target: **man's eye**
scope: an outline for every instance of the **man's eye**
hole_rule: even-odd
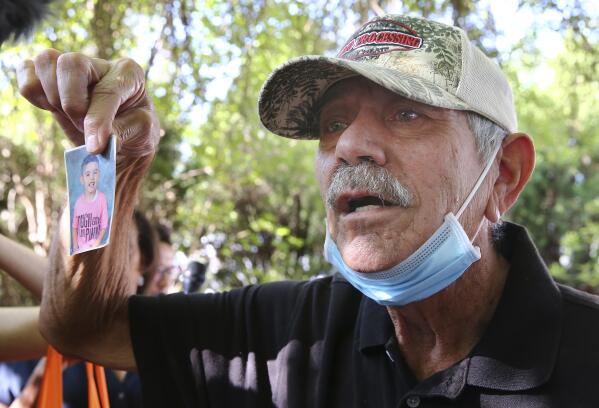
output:
[[[416,112],[409,110],[403,110],[396,113],[395,119],[401,122],[407,122],[412,121],[418,118],[419,118],[420,115]]]
[[[341,131],[347,128],[347,124],[343,122],[339,121],[334,121],[329,123],[326,127],[326,131],[329,133],[333,133]]]

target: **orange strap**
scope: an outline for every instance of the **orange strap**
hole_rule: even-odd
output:
[[[109,408],[109,401],[104,368],[101,366],[95,365],[89,362],[85,362],[85,366],[88,386],[88,408]]]
[[[63,356],[49,345],[46,357],[46,364],[41,386],[37,401],[36,408],[62,408],[63,397],[62,376]],[[108,408],[110,407],[104,368],[85,361],[85,366],[88,388],[88,408]]]
[[[57,352],[53,347],[49,346],[46,355],[46,364],[38,397],[36,407],[39,408],[62,408],[63,395],[62,394],[62,355]]]
[[[107,385],[104,367],[98,365],[94,365],[96,373],[96,381],[98,388],[100,396],[100,400],[103,408],[110,408],[109,398],[108,394]]]

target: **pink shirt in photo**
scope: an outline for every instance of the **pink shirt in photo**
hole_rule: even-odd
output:
[[[77,232],[77,239],[78,247],[77,251],[81,251],[92,247],[95,240],[97,240],[102,230],[107,228],[108,222],[108,213],[107,202],[105,196],[102,192],[97,191],[95,199],[89,202],[83,193],[77,200],[74,208],[73,227]]]

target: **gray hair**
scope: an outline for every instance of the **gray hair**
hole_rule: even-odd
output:
[[[469,127],[474,136],[480,159],[483,163],[487,163],[491,159],[491,155],[502,142],[507,135],[509,133],[495,123],[479,114],[471,111],[466,111],[465,113]]]
[[[493,153],[508,134],[508,132],[495,123],[479,114],[470,111],[465,112],[469,127],[473,134],[481,162],[486,163],[490,160]],[[490,227],[491,241],[496,250],[500,251],[500,246],[505,230],[505,225],[501,219],[497,223],[493,223]]]

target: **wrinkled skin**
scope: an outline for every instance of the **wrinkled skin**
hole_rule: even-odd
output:
[[[320,117],[320,141],[316,162],[316,174],[324,197],[328,188],[332,173],[340,162],[356,164],[364,157],[370,157],[375,164],[387,168],[413,195],[413,204],[406,209],[399,206],[373,207],[367,211],[357,212],[343,211],[343,202],[338,206],[342,209],[328,208],[327,219],[332,235],[344,259],[352,269],[368,272],[385,269],[403,260],[413,252],[442,224],[445,214],[458,211],[484,167],[480,162],[472,134],[463,112],[433,107],[406,99],[364,79],[352,78],[338,83],[329,90]],[[482,220],[490,185],[489,181],[467,209],[463,225],[471,238]],[[341,201],[352,195],[365,193],[348,189]]]
[[[50,111],[72,142],[76,145],[86,144],[88,151],[94,155],[103,152],[112,131],[119,136],[119,152],[122,156],[137,157],[152,154],[159,139],[159,125],[151,101],[146,92],[143,69],[131,59],[123,59],[111,62],[95,58],[91,58],[79,53],[62,53],[53,49],[47,49],[31,60],[24,61],[17,73],[20,93],[34,105],[42,109]]]

